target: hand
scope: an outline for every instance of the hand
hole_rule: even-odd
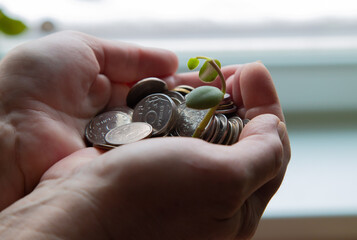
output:
[[[123,146],[103,154],[96,149],[88,148],[74,153],[59,161],[46,172],[37,188],[30,194],[1,213],[0,220],[13,227],[20,226],[23,233],[37,237],[88,238],[170,239],[174,237],[185,239],[245,239],[251,237],[268,202],[280,185],[290,157],[289,143],[279,102],[270,75],[261,64],[256,63],[240,66],[229,67],[224,70],[227,77],[228,89],[237,105],[241,107],[240,113],[242,117],[253,119],[243,131],[239,143],[229,147],[210,144],[197,139],[185,138],[162,138],[150,139]],[[191,73],[171,77],[167,83],[175,85],[193,82],[199,83]]]
[[[85,127],[91,118],[106,107],[125,105],[125,99],[129,84],[149,76],[165,77],[175,73],[177,66],[177,60],[175,55],[171,52],[155,49],[143,48],[131,45],[101,40],[80,33],[66,32],[54,35],[22,45],[11,52],[0,64],[0,182],[2,192],[0,199],[0,210],[33,190],[46,170],[59,160],[78,150],[85,148],[85,144],[83,135]]]

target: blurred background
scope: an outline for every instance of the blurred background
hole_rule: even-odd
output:
[[[271,0],[223,0],[217,1],[209,0],[201,1],[184,0],[176,1],[154,0],[149,1],[81,0],[0,0],[0,8],[7,16],[22,21],[28,28],[19,35],[10,35],[0,32],[0,57],[19,44],[54,32],[68,29],[80,31],[100,37],[136,43],[141,45],[165,48],[173,51],[178,55],[180,62],[179,72],[186,72],[186,62],[190,56],[205,55],[219,59],[223,65],[249,62],[261,60],[271,72],[285,113],[292,147],[292,158],[283,184],[267,208],[255,239],[357,239],[357,193],[356,189],[357,177],[357,44],[357,2],[353,0],[307,0],[293,1]]]

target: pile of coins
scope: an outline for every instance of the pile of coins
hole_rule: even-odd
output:
[[[178,86],[172,90],[168,90],[166,83],[162,80],[157,78],[146,78],[136,83],[130,90],[127,96],[127,106],[118,107],[102,113],[93,118],[87,126],[85,131],[85,135],[88,142],[94,146],[106,149],[110,149],[125,144],[134,142],[151,137],[163,137],[172,136],[191,137],[198,126],[209,110],[197,110],[186,107],[185,100],[185,95],[192,91],[194,87],[183,85]],[[225,94],[224,98],[219,105],[214,115],[200,137],[208,142],[225,145],[231,145],[237,142],[242,129],[249,120],[243,120],[236,115],[237,108],[234,104],[229,94]]]

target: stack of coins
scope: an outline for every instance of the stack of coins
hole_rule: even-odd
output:
[[[151,137],[161,137],[172,136],[191,137],[195,130],[209,110],[197,110],[186,107],[185,100],[185,96],[195,88],[185,85],[176,86],[173,90],[168,90],[166,83],[162,80],[157,78],[146,78],[136,83],[130,90],[127,96],[127,106],[121,106],[102,113],[93,118],[87,126],[85,131],[85,135],[88,142],[94,146],[106,149],[110,149],[125,144],[130,143]],[[201,138],[206,141],[212,143],[226,145],[230,145],[236,143],[243,128],[249,122],[248,118],[243,120],[236,115],[237,109],[228,93],[224,97],[202,134]]]

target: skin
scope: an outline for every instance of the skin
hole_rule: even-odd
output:
[[[171,52],[99,39],[76,32],[61,32],[23,45],[10,52],[0,63],[0,184],[2,191],[0,198],[0,239],[248,239],[252,237],[266,206],[281,184],[290,158],[289,141],[279,100],[269,73],[261,63],[253,63],[222,68],[227,81],[227,90],[232,96],[242,118],[252,119],[241,134],[239,142],[232,146],[215,145],[194,138],[161,138],[149,139],[119,147],[108,152],[86,147],[83,134],[86,124],[99,112],[111,107],[123,105],[130,85],[143,78],[152,76],[164,78],[170,88],[182,84],[197,86],[201,84],[196,73],[174,75],[177,68],[177,57]]]

